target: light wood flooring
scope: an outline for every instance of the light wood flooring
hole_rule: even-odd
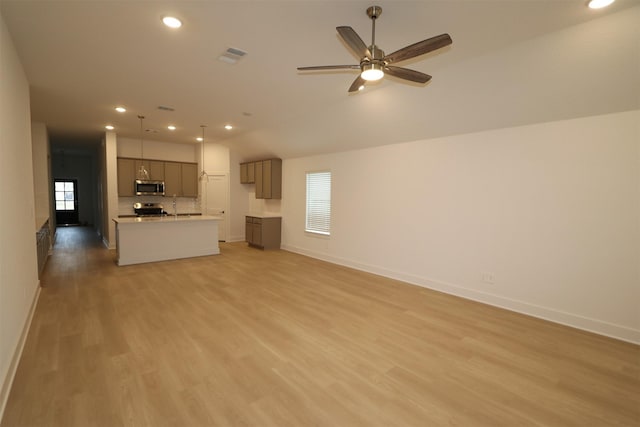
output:
[[[79,227],[59,229],[55,249],[44,271],[42,291],[1,426],[450,426],[640,426],[640,347],[283,251],[260,252],[241,243],[221,244],[221,255],[125,267],[114,265],[114,253],[103,248],[89,229]]]

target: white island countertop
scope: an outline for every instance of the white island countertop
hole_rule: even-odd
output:
[[[218,224],[221,218],[217,216],[205,215],[183,216],[169,216],[113,218],[116,225],[116,243],[117,263],[121,266],[142,263],[211,255],[216,255],[220,253],[218,242]]]
[[[166,215],[162,216],[134,217],[123,217],[113,218],[113,221],[118,224],[150,223],[167,222],[171,223],[175,222],[192,221],[202,221],[221,220],[221,217],[208,215],[180,215],[176,216],[172,215]]]

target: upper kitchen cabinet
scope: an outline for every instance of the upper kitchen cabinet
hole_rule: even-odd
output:
[[[197,164],[193,163],[182,163],[182,169],[181,167],[182,177],[182,189],[184,197],[198,197],[198,181]]]
[[[165,162],[164,169],[165,175],[164,179],[165,183],[165,196],[170,197],[174,195],[181,197],[198,197],[197,163],[191,163]]]
[[[164,181],[165,177],[164,167],[166,162],[154,160],[149,160],[135,159],[135,171],[137,172],[142,164],[149,173],[149,179],[152,180]]]
[[[135,178],[135,159],[123,158],[117,158],[118,195],[121,197],[135,196],[134,182]]]
[[[281,199],[282,175],[282,159],[269,159],[266,160],[255,162],[255,197],[261,199]]]
[[[240,182],[244,184],[250,184],[255,183],[255,162],[249,162],[245,163],[240,163]]]

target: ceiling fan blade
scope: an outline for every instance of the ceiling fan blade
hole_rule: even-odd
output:
[[[340,26],[336,28],[336,29],[341,37],[350,48],[356,55],[360,59],[364,57],[371,58],[371,54],[369,50],[366,45],[356,32],[349,26]]]
[[[354,81],[350,87],[348,91],[350,93],[359,91],[361,86],[365,85],[365,81],[359,74],[358,76]]]
[[[360,66],[358,65],[329,65],[325,66],[317,66],[303,67],[299,67],[296,69],[300,71],[323,70],[339,70],[344,69],[349,70],[351,69],[360,70]]]
[[[410,59],[414,57],[419,56],[446,46],[452,44],[452,40],[450,36],[445,33],[413,44],[405,47],[384,57],[384,61],[388,63],[394,63]]]
[[[384,66],[384,71],[391,75],[402,79],[411,81],[419,83],[425,83],[429,81],[432,77],[429,75],[410,69],[392,66]]]

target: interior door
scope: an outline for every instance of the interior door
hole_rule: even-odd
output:
[[[222,217],[219,223],[219,241],[226,241],[228,234],[228,225],[227,216],[229,201],[229,186],[228,175],[224,174],[215,174],[211,175],[207,175],[205,195],[206,193],[205,208],[205,214]]]

